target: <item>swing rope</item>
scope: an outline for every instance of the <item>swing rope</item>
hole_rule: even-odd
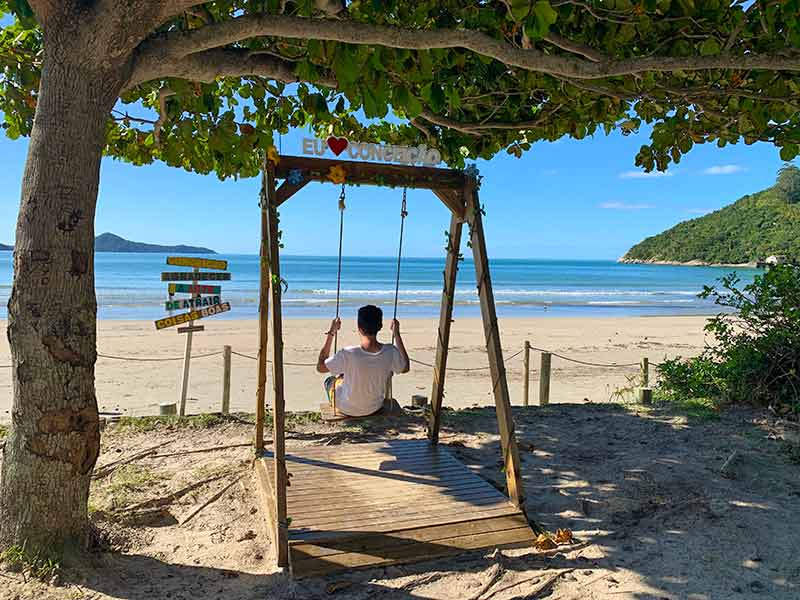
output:
[[[338,204],[340,214],[339,233],[338,258],[337,284],[336,297],[336,312],[335,321],[338,321],[340,316],[340,301],[341,287],[342,265],[343,239],[344,212],[346,207],[345,202],[346,196],[344,182],[341,188]],[[337,404],[336,399],[336,378],[332,385],[332,402],[334,414],[336,413]],[[334,324],[334,354],[336,354],[338,347],[338,329]],[[334,377],[338,376],[334,373]]]
[[[403,251],[404,229],[405,220],[408,215],[407,206],[407,188],[404,188],[403,193],[401,209],[401,215],[400,230],[398,252],[396,272],[396,281],[393,312],[393,320],[397,319],[401,268],[402,255]],[[393,333],[392,339],[394,344],[394,331]]]

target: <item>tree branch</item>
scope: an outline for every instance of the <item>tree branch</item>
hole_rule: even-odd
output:
[[[544,40],[566,51],[581,55],[594,62],[602,62],[605,58],[603,54],[595,49],[581,43],[572,41],[554,33],[549,33]]]
[[[522,49],[478,31],[449,29],[418,30],[374,25],[348,20],[316,19],[278,15],[247,15],[189,31],[167,33],[144,42],[140,48],[139,59],[145,63],[165,61],[260,36],[272,36],[289,38],[327,40],[363,45],[378,45],[395,48],[412,49],[463,48],[495,59],[507,65],[529,70],[578,79],[596,79],[649,72],[692,71],[720,69],[751,69],[800,71],[800,54],[774,55],[755,54],[678,57],[658,56],[613,60],[606,57],[599,62],[567,56],[546,54],[536,49]],[[141,75],[135,74],[133,79],[142,80]]]
[[[526,121],[520,121],[504,122],[498,121],[476,122],[463,122],[451,118],[438,115],[426,109],[424,109],[419,116],[433,124],[459,131],[468,135],[480,136],[482,131],[489,130],[523,130],[541,126],[542,122],[542,118]],[[547,118],[552,116],[564,106],[560,103],[547,112]]]
[[[300,81],[294,72],[294,66],[292,62],[261,54],[252,56],[248,50],[217,48],[160,63],[143,63],[135,69],[134,74],[125,87],[129,89],[147,81],[173,77],[194,81],[211,82],[222,77],[260,76],[288,83]],[[333,88],[338,85],[333,76],[327,75],[309,83]]]

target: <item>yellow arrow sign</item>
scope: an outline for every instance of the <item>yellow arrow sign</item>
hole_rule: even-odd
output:
[[[228,262],[225,260],[190,257],[167,257],[166,264],[170,265],[197,268],[203,268],[225,270],[228,268]]]

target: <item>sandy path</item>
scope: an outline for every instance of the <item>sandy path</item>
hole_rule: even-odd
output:
[[[521,350],[527,338],[532,344],[587,361],[614,363],[634,363],[647,355],[653,362],[667,356],[695,354],[704,344],[703,317],[628,317],[624,318],[547,318],[505,319],[501,321],[502,338],[507,357]],[[122,361],[99,358],[96,373],[100,410],[118,410],[132,415],[157,414],[159,402],[176,400],[181,361],[151,362]],[[100,354],[130,357],[181,357],[185,338],[172,330],[157,332],[149,321],[99,321],[98,344]],[[637,368],[613,369],[589,367],[553,358],[551,402],[565,403],[606,401],[616,388],[627,385],[626,376],[637,373]],[[235,351],[255,357],[257,346],[257,321],[207,320],[205,332],[195,335],[194,355],[220,351],[226,343]],[[221,399],[222,361],[221,355],[196,360],[192,365],[189,412],[218,411]],[[487,363],[480,320],[459,318],[453,325],[449,366],[456,368],[486,367]],[[285,320],[285,358],[286,362],[314,363],[328,323],[322,320]],[[490,404],[492,400],[488,370],[466,372],[453,370],[448,374],[446,404],[455,407]],[[312,367],[286,366],[287,410],[315,410],[321,401],[320,377]],[[233,356],[231,409],[252,412],[255,393],[255,360]],[[407,319],[402,324],[406,344],[415,359],[431,364],[435,353],[435,319]],[[413,393],[430,394],[431,369],[415,364],[410,375],[395,378],[395,396],[405,405]],[[519,404],[522,398],[522,355],[507,362],[512,403]],[[0,369],[0,420],[8,420],[11,400],[11,369]],[[532,356],[531,402],[535,402],[538,388],[538,354]],[[0,365],[10,364],[8,341],[4,334],[0,343]],[[344,323],[343,343],[355,343],[354,323]]]

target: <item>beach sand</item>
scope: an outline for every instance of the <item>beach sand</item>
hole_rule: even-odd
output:
[[[584,361],[602,363],[636,363],[647,356],[653,363],[676,355],[687,356],[699,353],[704,345],[704,317],[641,317],[581,318],[509,318],[500,320],[502,341],[506,358],[522,350],[524,342]],[[117,411],[129,415],[157,414],[159,402],[177,401],[185,337],[173,329],[156,331],[151,321],[127,321],[107,320],[98,322],[98,352],[103,355],[137,358],[171,358],[179,360],[152,362],[98,358],[96,371],[98,404],[101,411]],[[193,355],[221,352],[217,355],[193,360],[187,413],[220,411],[222,391],[222,346],[231,344],[233,351],[256,357],[258,332],[256,320],[206,320],[206,331],[194,335]],[[551,403],[607,402],[616,389],[629,386],[626,377],[637,374],[638,367],[604,368],[571,363],[553,356],[551,388]],[[457,319],[453,324],[448,366],[455,369],[487,367],[481,321],[477,319]],[[290,363],[315,363],[328,323],[323,320],[284,320],[285,362]],[[494,403],[488,369],[473,371],[450,371],[447,376],[445,404],[457,408]],[[320,376],[312,366],[286,366],[287,411],[317,410],[323,399]],[[232,362],[231,411],[253,412],[256,386],[256,360],[234,355]],[[404,340],[412,358],[430,364],[435,357],[436,319],[408,319],[401,322]],[[413,363],[411,373],[394,378],[394,394],[402,406],[410,403],[411,394],[430,395],[432,368]],[[522,354],[506,362],[512,404],[522,404],[523,360]],[[0,421],[8,421],[12,394],[10,368],[0,369]],[[531,353],[531,404],[538,402],[539,354]],[[345,321],[339,343],[357,343],[354,323]],[[8,342],[4,334],[0,346],[0,365],[10,365]]]

